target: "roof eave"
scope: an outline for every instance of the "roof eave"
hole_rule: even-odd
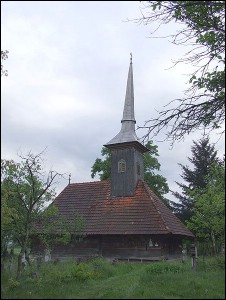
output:
[[[130,142],[117,143],[109,144],[108,144],[103,145],[109,149],[123,149],[129,147],[127,146],[132,146],[134,147],[143,153],[150,151],[149,149],[139,142],[137,141],[132,141]]]

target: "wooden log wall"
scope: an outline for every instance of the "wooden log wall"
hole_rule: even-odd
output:
[[[163,257],[168,258],[178,256],[180,256],[182,249],[180,245],[182,240],[171,236],[162,236],[158,235],[154,236],[146,235],[106,235],[102,236],[90,236],[81,241],[76,244],[62,245],[55,246],[51,253],[52,258],[63,257],[92,257],[100,255],[104,257],[112,259],[116,258],[146,258]],[[33,247],[33,253],[38,252],[38,250],[40,254],[40,249],[44,250],[45,249],[37,245]]]

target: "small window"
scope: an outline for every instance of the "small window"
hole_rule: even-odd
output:
[[[118,171],[119,173],[123,173],[126,172],[126,161],[123,159],[121,159],[118,163]]]
[[[140,165],[137,161],[137,175],[140,175],[141,174]]]

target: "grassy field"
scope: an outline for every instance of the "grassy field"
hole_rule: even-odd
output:
[[[17,280],[15,274],[11,273],[7,270],[2,273],[1,296],[2,299],[225,299],[225,262],[223,257],[216,258],[205,258],[205,260],[200,259],[196,270],[191,269],[191,258],[184,263],[177,261],[155,262],[146,264],[138,263],[118,263],[114,265],[99,258],[87,263],[81,263],[77,265],[74,261],[66,263],[43,263],[38,271],[36,266],[26,268],[21,278]]]

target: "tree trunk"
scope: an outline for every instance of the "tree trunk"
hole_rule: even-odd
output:
[[[26,230],[26,234],[24,239],[21,242],[21,249],[20,253],[18,257],[18,263],[17,274],[17,278],[19,278],[25,266],[25,262],[23,260],[23,256],[26,257],[27,247],[28,242],[29,232],[30,231]]]
[[[25,257],[27,262],[30,267],[31,265],[31,263],[29,255],[27,249],[25,249]]]

